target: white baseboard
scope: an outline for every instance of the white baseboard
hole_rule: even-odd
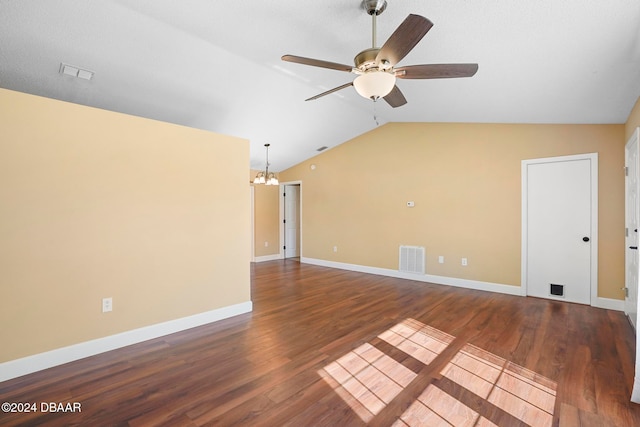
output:
[[[344,263],[311,258],[302,257],[300,262],[316,265],[347,270],[367,273],[432,283],[477,290],[487,291],[520,296],[526,296],[522,287],[495,283],[425,274],[426,275],[406,273],[395,270]],[[624,311],[624,301],[620,300],[599,297],[590,304],[594,307],[620,311]]]
[[[52,367],[144,341],[221,320],[253,311],[252,301],[245,302],[174,320],[132,330],[98,339],[92,340],[10,361],[0,363],[0,382],[15,378]]]
[[[254,258],[254,262],[263,262],[268,261],[284,259],[283,258],[281,254],[274,254],[272,255],[268,255],[256,257]]]
[[[392,277],[445,285],[477,290],[487,291],[512,295],[522,296],[522,290],[520,286],[516,286],[465,279],[425,274],[426,275],[401,272],[396,270],[330,261],[318,259],[302,257],[300,263],[305,263],[328,267]]]
[[[598,297],[590,304],[594,307],[612,310],[620,311],[624,311],[624,300],[620,300],[607,298]]]
[[[634,384],[633,386],[631,398],[630,400],[635,403],[640,403],[640,379],[637,375],[634,380]]]

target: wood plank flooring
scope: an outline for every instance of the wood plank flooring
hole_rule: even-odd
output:
[[[634,373],[635,342],[631,328],[623,313],[573,304],[468,290],[302,264],[288,259],[251,265],[253,312],[0,383],[0,402],[30,402],[39,405],[35,413],[0,413],[0,425],[85,426],[413,426],[640,426],[640,405],[629,403]],[[81,413],[42,412],[41,402],[81,403]]]

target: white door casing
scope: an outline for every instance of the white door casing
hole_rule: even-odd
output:
[[[625,311],[635,329],[636,341],[636,349],[640,343],[640,335],[637,325],[638,303],[638,250],[629,248],[638,246],[638,232],[636,232],[639,220],[640,210],[638,193],[640,184],[638,181],[640,173],[639,168],[638,152],[640,143],[640,128],[637,128],[625,146],[625,165],[626,169],[625,190],[625,223],[626,231],[625,246],[625,285],[626,289],[625,304]],[[631,397],[631,402],[640,403],[640,351],[636,351],[635,360],[635,374]]]
[[[280,258],[286,259],[288,257],[303,257],[303,239],[302,230],[303,226],[302,222],[303,208],[303,190],[302,181],[292,181],[288,182],[280,182],[279,201],[279,224]],[[285,249],[287,239],[285,226],[286,208],[286,188],[293,185],[297,190],[297,204],[296,225],[295,232],[297,233],[296,244],[296,255],[288,255]]]
[[[639,177],[640,173],[639,146],[639,129],[636,130],[625,146],[625,247],[625,297],[624,310],[634,328],[637,330],[639,265],[638,234],[640,207],[639,192],[640,181]]]
[[[284,199],[284,258],[298,257],[300,255],[299,244],[299,193],[300,185],[284,185],[284,191],[283,195]]]
[[[579,155],[527,160],[522,161],[522,278],[523,294],[532,296],[592,305],[597,297],[597,153]],[[561,295],[554,295],[558,290]]]
[[[251,184],[250,189],[250,209],[251,227],[250,240],[251,238],[250,244],[251,250],[250,261],[255,263],[255,203],[255,189]]]

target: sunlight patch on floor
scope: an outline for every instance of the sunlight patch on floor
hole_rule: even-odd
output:
[[[418,426],[475,426],[480,415],[434,385],[429,385],[416,401],[415,400],[400,418],[403,423],[397,425]]]
[[[443,377],[452,382],[475,401],[480,397],[503,413],[527,424],[544,427],[552,425],[556,383],[521,366],[467,343],[450,359],[440,373]],[[373,345],[366,343],[321,369],[319,373],[344,401],[354,410],[363,421],[369,422],[400,394],[418,375]],[[435,382],[428,385],[393,425],[398,427],[439,426],[496,426],[486,415],[469,407],[462,401],[442,389]],[[456,337],[412,319],[407,319],[377,336],[382,340],[427,366],[440,355]],[[481,412],[486,405],[475,405],[466,401]]]
[[[508,361],[505,368],[488,398],[486,400],[528,424],[544,427],[552,425],[556,393],[554,384],[553,389],[542,383],[538,375]]]
[[[450,361],[440,374],[444,376],[520,420],[530,425],[542,426],[551,426],[555,401],[555,383],[531,371],[472,345],[466,344]]]
[[[430,363],[455,339],[450,335],[412,319],[407,319],[377,336],[381,339],[392,345],[418,360],[426,365]]]
[[[369,421],[399,394],[417,375],[407,368],[368,343],[366,343],[320,370],[320,374],[365,422]]]

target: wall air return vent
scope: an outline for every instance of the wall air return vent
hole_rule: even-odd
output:
[[[425,251],[424,247],[412,246],[400,246],[399,251],[399,271],[417,274],[425,274]]]

